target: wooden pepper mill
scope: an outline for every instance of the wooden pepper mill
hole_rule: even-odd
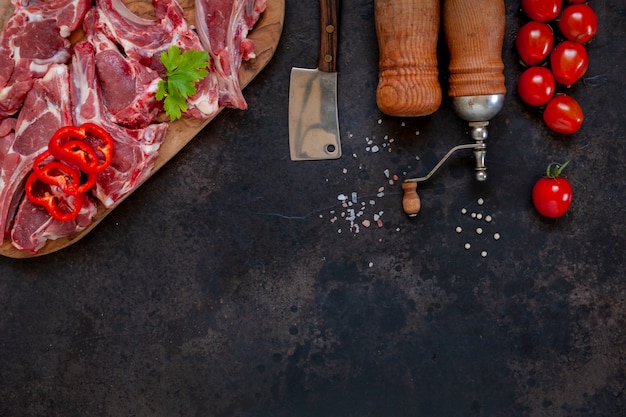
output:
[[[438,77],[437,46],[440,23],[440,0],[375,0],[375,19],[377,36],[379,47],[379,82],[376,94],[377,104],[380,110],[387,115],[408,117],[430,115],[438,109],[442,100],[442,92]]]
[[[501,110],[506,90],[503,69],[502,52],[505,24],[505,13],[504,0],[443,0],[443,27],[450,57],[449,69],[448,92],[457,115],[468,122],[474,143],[459,145],[450,150],[438,164],[424,177],[406,179],[403,184],[404,193],[403,207],[408,216],[415,216],[422,206],[416,191],[417,183],[428,180],[450,155],[460,149],[473,149],[476,163],[476,180],[483,181],[487,178],[485,162],[488,121]],[[379,84],[377,90],[377,104],[383,113],[393,116],[424,116],[437,110],[441,103],[441,89],[438,82],[436,50],[439,18],[439,0],[375,0],[376,26],[380,52],[379,67]]]

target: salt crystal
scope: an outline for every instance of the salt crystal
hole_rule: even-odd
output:
[[[369,227],[371,223],[370,222],[370,221],[366,219],[362,221],[362,225],[367,228],[368,227]]]
[[[483,215],[480,213],[479,212],[476,216],[476,217],[478,220],[482,219]]]
[[[382,186],[378,188],[378,192],[383,192],[384,190],[384,186]]]
[[[485,221],[489,223],[490,222],[492,221],[492,217],[491,215],[487,215],[485,218]]]
[[[457,233],[461,233],[462,231],[462,227],[458,226],[457,226],[455,230],[456,230]]]
[[[371,151],[375,153],[379,151],[379,147],[377,145],[373,145],[375,146],[372,146]]]
[[[401,122],[401,126],[404,126],[402,127],[406,126],[405,122]]]
[[[346,168],[343,168],[342,172],[344,173],[342,174],[346,174],[348,172]]]
[[[378,124],[382,124],[382,119],[378,119]]]
[[[384,192],[379,192],[377,195],[377,197],[382,198],[384,196]]]
[[[467,251],[468,250],[471,248],[471,244],[469,243],[465,243],[464,247]]]
[[[462,208],[461,210],[461,214],[465,215],[467,213],[467,209],[466,208]]]
[[[499,240],[501,236],[500,235],[499,233],[495,233],[493,236],[494,240]]]
[[[487,251],[482,251],[481,254],[481,255],[484,259],[487,255]]]
[[[337,199],[340,201],[345,201],[349,198],[346,195],[342,194],[341,194],[337,196]]]
[[[372,263],[374,262],[369,262],[368,266],[371,268],[371,266],[372,268],[374,264]]]
[[[384,173],[387,179],[388,178],[390,177],[390,173],[389,169],[385,169],[384,172]]]
[[[357,194],[356,192],[352,192],[352,202],[355,203],[357,202]]]
[[[479,227],[479,228],[476,229],[476,233],[480,235],[481,234],[483,233],[483,229]]]
[[[383,221],[380,219],[378,219],[377,222],[378,227],[381,228],[383,227]]]
[[[477,201],[478,205],[482,205],[484,204],[484,200],[483,198],[479,198]]]

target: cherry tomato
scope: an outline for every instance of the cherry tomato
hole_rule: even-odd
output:
[[[562,0],[522,0],[521,5],[523,12],[530,18],[538,22],[549,22],[555,19],[558,15],[562,6]]]
[[[558,94],[551,99],[546,106],[543,113],[543,119],[547,126],[554,131],[561,134],[572,134],[578,131],[582,125],[584,118],[582,109],[576,100],[570,96],[563,94]]]
[[[532,190],[532,200],[536,209],[541,215],[552,218],[557,218],[563,216],[568,210],[572,201],[572,188],[570,183],[566,178],[559,176],[569,161],[562,165],[557,163],[553,163],[548,166],[546,176],[538,180],[535,184]]]
[[[587,52],[584,46],[578,43],[570,41],[563,41],[553,49],[550,55],[550,62],[551,68],[557,82],[558,83],[566,86],[570,86],[583,77],[588,68],[589,61]]]
[[[552,28],[548,24],[534,21],[530,21],[522,26],[518,31],[516,38],[516,48],[521,59],[526,65],[531,66],[539,64],[545,60],[549,54],[554,44],[554,36]]]
[[[596,35],[598,24],[597,16],[592,8],[585,4],[574,4],[564,8],[559,19],[558,24],[559,30],[566,39],[583,44],[588,42]]]
[[[519,77],[517,86],[518,92],[523,101],[532,106],[540,107],[548,103],[553,96],[555,92],[556,83],[553,74],[548,68],[540,66],[534,66],[526,69]]]

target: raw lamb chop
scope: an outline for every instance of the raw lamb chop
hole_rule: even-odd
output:
[[[47,149],[49,140],[58,128],[72,124],[70,101],[67,93],[69,89],[69,74],[68,67],[63,64],[53,64],[49,69],[45,76],[33,82],[33,87],[28,93],[25,100],[23,109],[16,120],[15,132],[10,139],[4,138],[0,150],[0,230],[5,238],[8,232],[8,226],[13,216],[22,193],[24,181],[32,169],[35,157]]]
[[[97,0],[98,17],[95,30],[102,30],[112,40],[122,48],[127,57],[151,68],[163,75],[164,69],[160,59],[160,53],[167,50],[171,45],[177,45],[183,50],[193,49],[204,50],[199,38],[185,19],[182,7],[174,0],[153,0],[157,20],[152,20],[141,18],[131,12],[121,0]],[[217,80],[211,71],[207,76],[196,85],[197,93],[188,99],[188,108],[187,115],[203,120],[207,119],[215,115],[219,109],[218,102],[219,93]]]
[[[205,49],[210,53],[219,84],[220,96],[218,105],[243,109],[247,108],[247,104],[242,94],[239,79],[239,71],[242,60],[247,60],[254,57],[254,43],[247,38],[248,33],[253,27],[266,7],[266,0],[195,0],[195,23],[201,41]]]
[[[145,180],[149,177],[158,153],[159,148],[164,138],[168,128],[168,123],[152,124],[142,129],[130,129],[122,127],[114,123],[109,119],[104,106],[99,84],[96,78],[95,59],[95,51],[93,45],[86,40],[75,45],[71,68],[71,83],[70,87],[72,104],[74,109],[74,123],[78,125],[88,122],[92,122],[101,126],[111,135],[115,143],[112,164],[99,174],[95,190],[95,194],[105,207],[109,208],[132,191]]]
[[[33,80],[44,76],[51,64],[68,62],[70,55],[70,43],[67,38],[73,30],[80,26],[84,16],[91,4],[91,0],[11,0],[15,9],[0,38],[0,117],[2,118],[15,114],[21,106],[26,95],[32,86]]]
[[[97,212],[97,203],[92,199],[87,197],[77,217],[71,221],[64,222],[53,219],[44,207],[34,204],[29,200],[25,198],[21,203],[18,211],[15,217],[15,225],[11,232],[12,245],[18,249],[23,250],[27,250],[32,253],[36,253],[45,245],[48,240],[54,240],[58,238],[68,236],[76,232],[83,230],[90,225]]]
[[[103,100],[112,121],[130,128],[144,128],[154,121],[162,108],[162,103],[156,99],[155,94],[161,78],[157,72],[136,60],[130,59],[122,54],[115,43],[106,36],[101,25],[97,25],[98,15],[98,8],[92,8],[85,17],[84,26],[88,41],[96,48],[95,65],[102,92]]]

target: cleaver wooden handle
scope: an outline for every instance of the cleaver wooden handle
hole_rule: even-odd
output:
[[[337,72],[337,65],[338,27],[338,12],[339,0],[319,0],[320,16],[320,40],[318,62],[318,70],[325,72]]]
[[[457,97],[500,94],[505,94],[506,90],[503,73],[502,48],[505,26],[505,11],[504,0],[443,0],[444,30],[450,56],[449,70],[450,74],[448,95],[452,97]]]
[[[379,81],[376,93],[377,105],[383,113],[393,116],[424,116],[435,112],[441,104],[442,92],[438,77],[437,47],[440,22],[440,0],[375,0],[375,23],[379,49]]]

